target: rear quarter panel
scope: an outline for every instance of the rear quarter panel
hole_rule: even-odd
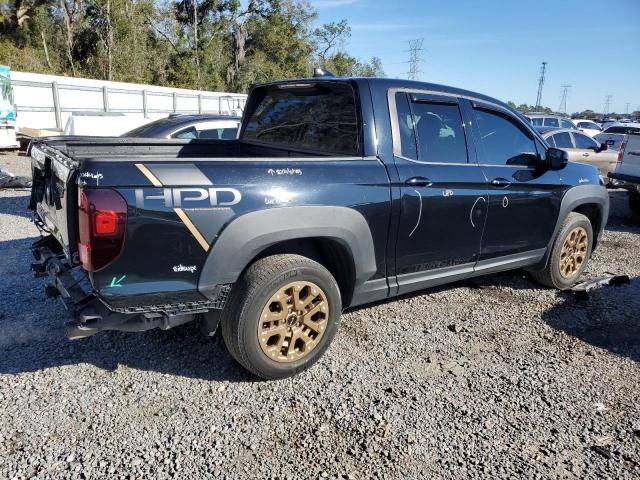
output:
[[[241,216],[250,212],[294,206],[341,206],[351,208],[362,214],[370,228],[374,243],[377,271],[373,278],[383,278],[385,274],[385,255],[390,209],[389,181],[384,167],[377,158],[300,159],[251,159],[183,161],[157,159],[86,161],[79,180],[84,186],[114,188],[123,196],[128,205],[128,221],[125,244],[122,253],[111,265],[92,275],[93,286],[113,306],[145,305],[201,298],[197,291],[198,279],[209,250],[226,227]],[[245,232],[248,239],[253,233],[249,230]],[[295,217],[285,220],[295,224]]]

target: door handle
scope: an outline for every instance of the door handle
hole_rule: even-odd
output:
[[[491,183],[492,186],[498,188],[502,188],[506,187],[510,185],[510,183],[507,179],[500,177],[492,180]]]
[[[415,187],[426,187],[431,186],[433,182],[427,178],[425,177],[419,176],[415,176],[417,177],[412,177],[406,180],[405,184]]]
[[[590,155],[590,154],[586,152],[581,155],[584,157],[589,157]]]

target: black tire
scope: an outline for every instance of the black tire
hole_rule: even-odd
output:
[[[551,253],[545,269],[540,271],[531,271],[530,273],[535,280],[543,285],[562,290],[568,289],[575,284],[582,274],[591,255],[593,244],[593,229],[589,219],[585,216],[575,212],[571,212],[564,221],[554,241]],[[583,228],[587,235],[587,249],[580,267],[568,278],[562,275],[560,269],[560,262],[564,243],[567,238],[573,231],[579,227]]]
[[[640,194],[636,192],[630,191],[629,194],[628,203],[629,201],[629,207],[634,214],[639,215],[640,215]]]
[[[264,379],[276,379],[291,376],[312,366],[323,354],[329,346],[339,327],[342,309],[340,292],[336,281],[329,271],[320,264],[306,257],[298,255],[273,255],[257,261],[248,268],[233,288],[227,305],[222,313],[221,324],[223,337],[228,350],[236,361],[251,373]],[[271,297],[288,284],[296,281],[311,282],[318,286],[324,294],[329,305],[327,324],[315,347],[299,360],[288,363],[282,363],[269,358],[260,345],[258,335],[258,326],[263,309]]]

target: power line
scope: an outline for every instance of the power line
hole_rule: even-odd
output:
[[[605,102],[603,110],[603,114],[605,115],[609,113],[609,111],[611,103],[612,95],[605,95]]]
[[[559,109],[558,111],[566,114],[567,112],[567,103],[568,91],[571,86],[570,84],[564,84],[566,85],[561,85],[562,90],[563,89],[562,93],[562,97],[560,103]]]
[[[542,63],[540,76],[539,79],[538,91],[537,95],[536,104],[536,110],[541,106],[542,90],[544,83],[545,79],[546,67],[547,63],[548,62],[544,61]]]
[[[409,69],[408,78],[411,80],[418,80],[420,72],[419,64],[421,60],[419,53],[423,51],[423,46],[424,38],[420,38],[409,41],[410,49]]]

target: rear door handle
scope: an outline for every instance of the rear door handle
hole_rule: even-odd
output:
[[[590,155],[590,154],[586,152],[581,155],[584,157],[589,157]]]
[[[500,177],[492,180],[491,183],[492,186],[498,188],[504,188],[510,185],[510,183],[507,179]]]
[[[406,180],[405,184],[415,187],[426,187],[431,186],[433,182],[428,179],[428,178],[420,176],[415,176],[417,177],[412,177]]]

